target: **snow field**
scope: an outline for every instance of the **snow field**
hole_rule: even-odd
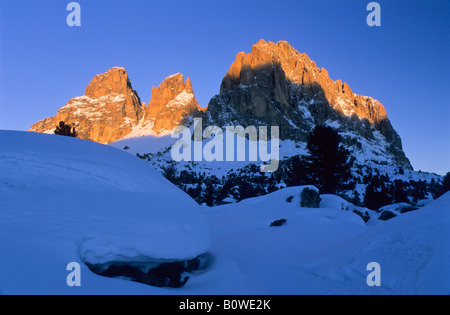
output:
[[[319,208],[303,208],[299,206],[302,187],[285,188],[268,195],[212,208],[198,206],[192,199],[161,176],[143,161],[121,150],[88,141],[58,136],[20,132],[0,131],[0,293],[7,294],[428,294],[450,294],[449,234],[450,230],[450,192],[416,210],[376,224],[366,224],[352,209],[357,207],[336,196],[324,194]],[[122,279],[101,277],[91,272],[83,262],[106,263],[112,261],[135,263],[157,262],[190,259],[207,252],[208,268],[192,276],[183,288],[158,288]],[[66,285],[67,264],[73,261],[81,264],[81,287],[70,287]],[[377,261],[381,267],[381,287],[369,287],[366,283],[366,265]],[[287,220],[283,226],[271,227],[269,223],[281,219]]]

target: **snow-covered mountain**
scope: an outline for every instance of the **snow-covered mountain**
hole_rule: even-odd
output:
[[[334,195],[323,195],[317,208],[302,207],[304,187],[291,187],[263,196],[212,208],[200,206],[138,158],[109,146],[74,138],[23,132],[0,131],[0,293],[5,294],[444,294],[450,293],[449,234],[450,230],[449,193],[417,210],[383,221],[374,216],[366,223],[353,210],[363,210]],[[185,273],[190,279],[180,288],[157,287],[132,281],[120,271],[152,270],[163,264],[185,264],[198,258],[200,264]],[[366,268],[371,261],[381,265],[381,286],[368,287],[366,279],[370,272]],[[66,280],[72,270],[66,267],[72,262],[80,264],[81,286],[68,286]],[[119,275],[107,277],[101,276],[102,270],[115,270]]]
[[[267,127],[270,136],[271,126],[278,126],[280,138],[278,156],[281,165],[293,157],[307,154],[306,143],[309,133],[318,125],[329,126],[338,131],[344,145],[354,159],[353,176],[354,187],[343,193],[361,203],[369,176],[381,175],[406,182],[415,181],[424,181],[429,185],[442,180],[441,176],[414,171],[402,148],[401,138],[390,123],[384,106],[376,99],[354,93],[348,85],[340,80],[332,80],[326,70],[319,66],[305,54],[299,52],[285,41],[274,43],[261,40],[253,46],[250,53],[240,52],[224,76],[219,94],[213,97],[206,108],[199,107],[190,79],[179,73],[168,77],[157,87],[153,87],[151,98],[148,105],[140,101],[137,92],[133,90],[125,68],[116,67],[94,77],[83,96],[74,98],[59,110],[56,116],[45,119],[33,125],[30,131],[51,133],[57,123],[62,120],[75,126],[81,138],[109,144],[134,155],[138,154],[163,174],[169,168],[173,168],[180,187],[194,196],[199,195],[194,191],[213,185],[216,195],[220,195],[229,177],[242,177],[262,161],[251,161],[248,157],[243,161],[183,161],[175,163],[171,151],[173,145],[178,139],[171,138],[171,134],[177,126],[187,126],[194,133],[193,123],[197,117],[202,119],[202,132],[208,126],[218,126],[224,130],[228,126],[254,126],[258,128]],[[261,194],[287,186],[283,179],[286,168],[280,167],[271,182],[262,182]],[[218,203],[227,198],[236,198],[227,192],[219,197]],[[200,177],[204,180],[201,186],[191,179]],[[249,177],[247,182],[254,182],[254,178]],[[248,194],[252,197],[261,193]],[[246,138],[246,148],[250,147]],[[202,145],[207,145],[207,138]]]
[[[157,134],[171,131],[176,127],[184,124],[184,119],[201,116],[202,110],[199,106],[198,102],[195,97],[190,78],[187,78],[185,82],[182,74],[179,73],[168,77],[157,87],[153,87],[150,101],[147,107],[146,106],[145,116],[153,122],[151,128],[145,128],[150,129]]]
[[[348,147],[361,164],[372,163],[411,169],[411,165],[402,149],[401,139],[390,123],[383,105],[373,98],[355,94],[348,85],[340,80],[332,81],[324,68],[320,68],[305,53],[301,54],[285,41],[274,43],[261,40],[253,46],[251,53],[240,52],[223,79],[220,90],[220,94],[212,98],[207,108],[201,108],[197,102],[189,77],[185,82],[182,74],[172,75],[164,80],[159,87],[153,87],[152,94],[149,104],[142,103],[132,87],[125,69],[117,67],[95,77],[88,86],[84,96],[74,98],[58,111],[55,117],[47,118],[33,125],[29,131],[50,132],[62,120],[75,125],[81,138],[104,143],[111,143],[125,137],[129,139],[137,136],[168,133],[179,125],[190,125],[195,117],[202,117],[204,126],[215,125],[220,127],[231,126],[270,126],[279,126],[281,140],[292,140],[300,146],[306,141],[308,135],[315,125],[327,125],[337,129]]]

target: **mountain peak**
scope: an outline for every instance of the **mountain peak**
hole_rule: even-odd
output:
[[[210,100],[207,111],[209,123],[221,126],[237,123],[243,126],[254,125],[280,126],[280,138],[304,142],[315,125],[332,125],[344,132],[350,130],[373,142],[380,133],[387,142],[384,150],[390,152],[399,166],[411,168],[410,164],[402,149],[401,139],[395,131],[387,118],[386,110],[380,102],[370,97],[355,94],[348,84],[340,80],[332,81],[327,70],[319,67],[304,53],[300,53],[286,41],[273,42],[262,40],[253,45],[250,53],[239,52],[222,81],[219,95]],[[347,139],[350,146],[354,139]]]
[[[222,82],[221,93],[226,93],[231,89],[240,84],[246,85],[257,84],[255,81],[255,74],[262,71],[267,74],[274,71],[279,72],[280,80],[285,80],[291,84],[295,84],[300,87],[307,90],[311,90],[311,96],[321,92],[331,107],[339,113],[348,116],[356,114],[360,119],[366,118],[372,123],[377,123],[387,118],[386,112],[384,106],[375,99],[355,94],[348,85],[340,80],[335,81],[331,80],[327,71],[323,68],[318,68],[315,62],[308,57],[305,53],[300,53],[286,41],[279,41],[275,43],[261,39],[256,44],[252,46],[252,51],[249,53],[242,52],[237,55],[236,59],[230,67]],[[277,84],[281,82],[271,82]]]
[[[75,126],[79,137],[85,139],[103,143],[109,143],[117,140],[133,132],[140,132],[147,133],[151,130],[159,134],[166,131],[170,131],[190,117],[201,115],[202,111],[195,97],[190,78],[185,79],[180,72],[167,77],[158,87],[153,87],[150,101],[147,106],[142,102],[137,94],[132,88],[126,69],[122,67],[113,67],[104,73],[96,75],[86,88],[83,96],[73,98],[64,106],[60,108],[55,116],[44,119],[32,125],[29,131],[52,133],[59,121],[64,121]]]
[[[73,98],[64,106],[60,108],[55,116],[47,118],[36,123],[31,126],[30,131],[37,132],[52,132],[60,121],[64,121],[75,126],[79,137],[85,139],[103,143],[109,143],[114,141],[123,137],[132,131],[133,127],[137,125],[143,114],[143,108],[139,97],[136,92],[132,89],[131,82],[125,69],[121,67],[114,67],[103,73],[95,76],[86,88],[83,96]]]
[[[95,76],[90,83],[86,88],[85,93],[86,96],[95,98],[96,97],[102,97],[111,94],[125,94],[131,90],[132,90],[131,84],[127,73],[126,69],[121,67],[113,67],[106,72]]]
[[[80,138],[103,143],[109,143],[129,135],[170,132],[179,125],[189,125],[195,117],[203,117],[206,124],[220,126],[238,125],[243,126],[280,126],[280,140],[288,139],[303,143],[316,125],[330,125],[347,135],[346,143],[355,150],[363,149],[363,143],[370,143],[382,152],[386,152],[388,159],[398,166],[410,168],[410,164],[402,149],[401,139],[388,120],[384,106],[373,98],[355,94],[347,83],[340,80],[333,81],[325,68],[320,68],[304,53],[300,53],[286,41],[270,42],[262,39],[253,45],[250,53],[240,52],[224,76],[220,89],[220,93],[211,99],[206,110],[200,107],[194,93],[190,78],[185,79],[181,72],[171,75],[164,79],[158,87],[153,87],[150,101],[147,106],[141,102],[137,94],[132,88],[126,69],[116,66],[103,73],[95,76],[86,88],[85,95],[71,99],[67,104],[59,109],[56,116],[44,119],[33,125],[29,131],[44,132],[52,132],[60,120],[75,126]],[[383,144],[377,144],[381,140]]]
[[[153,131],[159,134],[165,131],[171,131],[177,126],[181,124],[184,118],[199,113],[201,109],[195,96],[189,76],[185,82],[183,74],[178,73],[168,77],[157,87],[153,87],[150,101],[145,113],[146,119],[154,120]]]

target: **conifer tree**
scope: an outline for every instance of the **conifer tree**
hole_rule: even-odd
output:
[[[337,131],[330,127],[316,126],[308,138],[307,147],[309,154],[304,159],[304,164],[306,172],[309,178],[310,183],[316,185],[322,194],[333,194],[349,180],[351,174],[350,172],[353,161],[348,151],[341,144],[341,139]]]
[[[64,121],[60,121],[59,124],[54,131],[55,136],[56,135],[60,135],[72,137],[77,137],[77,133],[74,127],[71,126],[66,124]]]

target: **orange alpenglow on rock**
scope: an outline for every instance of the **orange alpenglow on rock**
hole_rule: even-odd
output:
[[[58,110],[56,116],[44,119],[32,125],[29,131],[36,132],[52,133],[58,123],[62,121],[74,126],[78,134],[79,138],[86,139],[101,143],[109,143],[123,137],[132,131],[133,127],[136,126],[143,115],[143,110],[141,102],[137,93],[133,90],[129,79],[126,70],[120,67],[113,67],[105,73],[95,76],[87,87],[83,96],[73,98],[64,106]]]
[[[148,106],[141,102],[137,92],[133,90],[129,77],[125,69],[121,67],[115,67],[102,74],[95,76],[87,87],[83,96],[73,98],[64,106],[58,110],[56,116],[46,118],[32,125],[29,131],[33,132],[52,133],[60,121],[74,126],[80,138],[106,144],[113,142],[124,137],[137,128],[144,128],[159,133],[172,129],[183,122],[184,118],[198,113],[202,110],[199,106],[193,92],[189,77],[185,84],[182,74],[177,74],[169,77],[157,88],[153,88],[151,101]]]
[[[169,76],[157,87],[153,87],[149,105],[142,103],[137,93],[132,87],[126,69],[119,67],[115,67],[102,74],[96,75],[86,89],[85,95],[71,99],[67,104],[58,110],[56,116],[44,119],[31,126],[30,131],[52,133],[61,120],[75,127],[78,137],[107,144],[127,137],[131,138],[147,135],[165,135],[179,125],[190,126],[198,116],[207,125],[223,127],[232,125],[247,126],[279,126],[281,140],[293,140],[297,142],[306,142],[313,127],[319,125],[328,125],[348,134],[359,135],[363,141],[383,141],[379,151],[388,152],[395,164],[401,167],[412,168],[403,151],[401,139],[388,120],[385,108],[381,103],[370,97],[354,94],[349,85],[340,80],[332,81],[326,69],[318,67],[306,54],[300,53],[284,40],[277,43],[261,40],[253,46],[250,53],[240,52],[222,80],[219,94],[212,97],[207,108],[201,108],[196,100],[190,78],[185,79],[180,73]],[[353,138],[345,140],[349,146],[355,145],[358,141]],[[358,151],[362,146],[361,142],[353,148]]]
[[[370,97],[354,94],[348,85],[340,80],[335,81],[331,80],[327,71],[323,68],[319,69],[314,61],[312,61],[305,53],[300,53],[296,50],[286,41],[280,41],[276,43],[260,40],[257,44],[253,45],[251,53],[240,52],[228,71],[222,83],[221,93],[225,93],[230,86],[237,82],[244,85],[253,83],[254,72],[274,67],[279,67],[283,72],[280,76],[284,75],[286,80],[304,87],[311,90],[309,94],[313,95],[319,93],[319,89],[323,91],[328,102],[336,111],[348,116],[355,114],[360,118],[366,118],[372,123],[377,123],[387,118],[386,110],[382,104],[376,100]],[[274,87],[275,95],[280,98],[280,102],[287,101],[287,97],[282,89],[282,85],[274,80]]]
[[[150,101],[145,111],[145,116],[154,118],[153,131],[158,134],[165,131],[171,131],[176,127],[183,123],[183,119],[193,114],[201,115],[202,109],[197,102],[189,77],[185,82],[182,74],[179,73],[168,77],[157,87],[153,87]]]

